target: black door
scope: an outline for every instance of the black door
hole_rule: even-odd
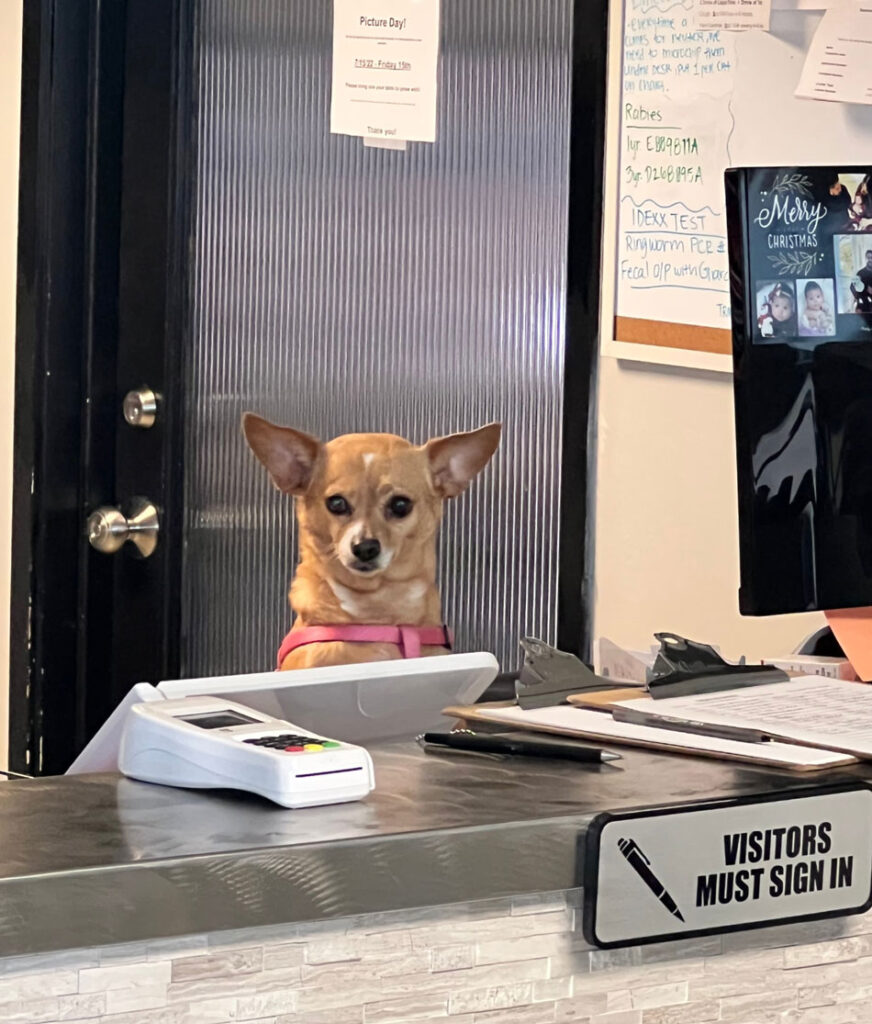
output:
[[[190,104],[185,102],[189,13],[179,4],[149,0],[49,0],[25,4],[24,17],[15,465],[10,762],[15,770],[37,774],[62,773],[134,680],[171,677],[178,665],[179,471],[178,405],[182,344],[185,225],[183,166]],[[110,558],[91,547],[85,531],[89,516],[102,506],[128,515],[147,502],[155,505],[159,541],[147,558],[130,542]],[[136,396],[127,400],[131,426],[124,417],[125,395],[147,388],[157,396],[154,418],[136,412]]]
[[[509,419],[509,443],[488,494],[448,523],[442,591],[458,618],[470,620],[468,643],[512,650],[517,634],[531,627],[568,649],[586,653],[589,643],[586,589],[587,420],[598,323],[599,235],[605,88],[606,1],[533,0],[515,10],[444,0],[440,142],[401,154],[364,151],[359,142],[328,134],[330,11],[320,0],[31,0],[24,9],[10,736],[10,767],[33,774],[62,773],[133,682],[268,667],[267,648],[287,614],[284,594],[293,543],[289,509],[275,504],[243,452],[235,423],[248,406],[323,433],[355,429],[456,429],[465,405]],[[482,348],[482,355],[428,341],[434,371],[411,396],[421,362],[412,331],[430,331],[437,313]],[[513,568],[527,555],[506,538],[551,517],[526,579]],[[355,304],[377,271],[391,298],[381,311]],[[518,47],[543,60],[525,79]],[[442,293],[443,306],[417,307],[421,292]],[[392,361],[392,393],[377,373],[379,361]],[[234,330],[247,337],[243,347],[220,349]],[[492,623],[477,620],[487,587]],[[367,231],[380,232],[390,259],[373,246]],[[464,309],[451,310],[452,289],[463,296]],[[549,232],[561,249],[555,261],[547,248]],[[448,570],[478,583],[455,586]],[[272,359],[285,376],[275,392]],[[263,525],[274,539],[262,552]]]

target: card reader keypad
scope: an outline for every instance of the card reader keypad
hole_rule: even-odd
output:
[[[282,734],[257,737],[243,740],[246,744],[256,745],[292,753],[309,752],[318,752],[328,749],[334,749],[340,747],[340,743],[299,734]]]

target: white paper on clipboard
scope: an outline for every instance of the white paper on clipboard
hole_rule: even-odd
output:
[[[818,676],[803,676],[780,682],[680,697],[623,701],[620,705],[680,719],[716,725],[750,727],[786,741],[842,751],[866,759],[872,759],[872,687]]]
[[[528,710],[513,707],[491,708],[481,704],[477,709],[480,719],[528,730],[550,732],[595,740],[606,745],[610,743],[661,748],[673,752],[704,755],[788,768],[809,770],[834,767],[851,763],[851,758],[836,752],[780,742],[754,743],[674,731],[662,728],[615,721],[608,712],[566,705]],[[647,699],[642,702],[650,708],[652,701]]]

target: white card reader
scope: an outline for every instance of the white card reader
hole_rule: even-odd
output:
[[[375,787],[371,757],[362,747],[314,736],[290,723],[220,697],[194,696],[136,704],[128,710],[120,745],[118,767],[123,774],[137,780],[184,788],[223,788],[250,791],[290,809],[351,801],[365,797]]]

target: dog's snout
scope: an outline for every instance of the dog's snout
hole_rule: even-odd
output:
[[[381,544],[377,539],[371,538],[366,538],[352,545],[352,553],[357,560],[364,563],[368,563],[374,561],[379,555],[381,551]]]

